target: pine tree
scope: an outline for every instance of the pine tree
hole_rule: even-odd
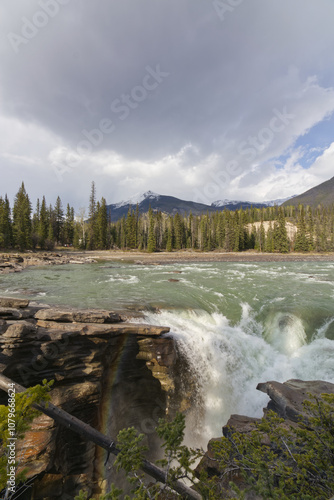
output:
[[[5,199],[0,198],[0,247],[8,249],[12,246],[12,232],[11,211],[10,206],[8,198],[6,193]]]
[[[23,251],[31,247],[32,244],[31,239],[31,204],[23,182],[17,194],[16,195],[13,210],[13,230],[14,242],[15,246],[19,248],[20,251]]]
[[[53,250],[55,245],[55,241],[53,227],[52,221],[51,218],[49,222],[47,238],[45,244],[47,250],[49,251]]]
[[[74,214],[74,210],[68,203],[67,205],[66,214],[64,224],[64,244],[70,247],[73,243],[74,235],[74,228],[75,226],[74,221],[75,219]]]
[[[232,221],[234,238],[233,239],[233,246],[232,248],[233,252],[239,252],[241,243],[240,238],[240,232],[241,234],[240,227],[238,214],[237,210],[233,215]]]
[[[302,205],[300,206],[299,207],[299,214],[295,244],[294,250],[297,252],[307,252],[310,250],[310,246],[308,238],[306,232],[305,212],[303,204]]]
[[[285,253],[289,252],[289,242],[286,228],[284,210],[282,207],[280,207],[274,227],[274,245],[275,251],[281,253]]]
[[[262,217],[261,220],[259,232],[259,250],[260,252],[264,252],[265,251],[266,241],[266,235],[263,222],[263,221]]]
[[[217,245],[219,248],[223,248],[224,244],[225,236],[225,222],[223,212],[219,212],[218,215],[217,231],[216,234]]]
[[[166,251],[168,252],[172,252],[173,247],[172,243],[173,239],[172,231],[170,227],[168,227],[167,232],[167,236]]]
[[[274,238],[274,230],[272,226],[272,222],[270,220],[269,225],[269,227],[267,233],[265,243],[265,252],[271,253],[275,251]]]
[[[64,242],[63,225],[64,227],[64,213],[61,200],[59,196],[58,195],[54,209],[55,219],[54,236],[56,240],[57,243],[63,244]]]
[[[108,240],[108,217],[106,201],[102,196],[101,203],[98,203],[97,208],[96,226],[97,232],[97,249],[103,250],[107,248]]]
[[[174,231],[174,245],[173,245],[176,250],[180,250],[182,248],[184,229],[182,220],[180,214],[177,212],[174,217],[173,225]]]
[[[38,197],[36,205],[36,209],[33,215],[32,220],[32,246],[34,250],[37,247],[38,243],[39,218],[40,218],[40,201]]]
[[[135,248],[139,247],[138,246],[139,232],[139,206],[138,201],[136,205],[135,218]]]
[[[132,210],[130,205],[129,208],[126,221],[126,244],[127,248],[132,249],[136,248],[136,224],[136,217],[134,212]]]
[[[45,249],[46,247],[46,241],[48,237],[50,219],[46,204],[45,196],[43,196],[42,202],[40,208],[39,214],[38,233],[38,243],[41,249]]]
[[[151,253],[156,251],[156,246],[155,227],[155,223],[154,219],[153,212],[150,205],[149,210],[149,219],[148,232],[147,251]]]
[[[194,248],[194,218],[192,212],[190,211],[188,222],[188,227],[187,244],[187,248]]]
[[[96,221],[97,213],[96,194],[96,190],[94,180],[91,185],[91,191],[89,203],[89,207],[88,216],[89,218],[87,234],[87,245],[90,250],[95,249],[96,239]]]
[[[235,241],[234,235],[233,218],[232,220],[231,212],[225,209],[224,211],[225,223],[225,234],[224,249],[227,253],[233,251],[234,239]]]

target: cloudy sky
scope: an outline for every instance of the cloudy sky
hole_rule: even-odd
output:
[[[334,176],[334,4],[333,0],[31,0],[2,0],[0,6],[0,143],[1,195],[7,193],[12,201],[22,179],[33,202],[45,193],[48,203],[54,203],[57,195],[78,209],[88,204],[91,182],[95,180],[98,198],[104,196],[109,204],[132,197],[135,193],[148,190],[206,203],[225,198],[258,201],[281,198],[300,193]]]

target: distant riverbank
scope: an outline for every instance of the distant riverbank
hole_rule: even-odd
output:
[[[181,251],[146,253],[148,252],[114,250],[90,251],[59,250],[59,251],[48,252],[42,251],[20,253],[18,252],[4,252],[0,253],[0,274],[22,271],[26,267],[34,266],[72,264],[83,264],[92,263],[98,261],[117,261],[132,262],[138,264],[148,264],[155,265],[160,264],[214,262],[319,262],[334,261],[334,253],[290,253],[286,254],[272,253],[261,253],[252,251],[238,252],[220,252],[218,251],[206,252],[186,250]]]
[[[147,264],[158,264],[181,263],[187,262],[191,263],[202,262],[303,262],[311,261],[309,262],[334,261],[334,253],[309,253],[305,254],[297,253],[280,254],[276,253],[260,253],[251,251],[239,252],[221,252],[215,251],[209,252],[193,251],[189,250],[168,252],[161,252],[151,253],[135,251],[123,251],[114,250],[110,251],[100,251],[68,252],[73,259],[82,259],[86,258],[96,260],[109,260],[124,261]]]

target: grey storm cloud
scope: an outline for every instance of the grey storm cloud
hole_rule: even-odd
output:
[[[0,6],[1,25],[0,78],[1,113],[27,124],[32,123],[59,137],[63,145],[75,151],[90,143],[95,152],[109,150],[130,160],[156,161],[165,156],[176,154],[188,144],[194,145],[194,151],[188,151],[183,164],[214,154],[229,162],[237,152],[241,142],[265,128],[272,118],[275,109],[282,112],[298,94],[309,77],[320,75],[319,87],[326,89],[333,84],[333,66],[327,63],[332,60],[334,40],[332,21],[334,17],[334,4],[332,0],[279,0],[158,0],[41,0],[37,1],[3,0]]]

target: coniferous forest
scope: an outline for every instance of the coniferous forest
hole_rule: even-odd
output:
[[[64,206],[59,195],[54,206],[48,204],[44,196],[38,199],[34,210],[23,182],[11,206],[7,196],[0,197],[0,249],[25,251],[31,249],[52,250],[57,246],[66,246],[84,250],[133,249],[150,252],[189,249],[204,251],[219,250],[229,252],[238,252],[253,249],[260,252],[334,252],[334,206],[326,207],[320,205],[316,208],[304,205],[283,207],[250,208],[233,211],[225,210],[195,216],[191,213],[182,215],[178,213],[171,215],[151,210],[144,214],[139,213],[138,205],[129,208],[128,214],[116,222],[109,221],[106,199],[96,200],[95,184],[92,183],[88,212],[82,209],[76,215],[73,207],[68,204]]]

